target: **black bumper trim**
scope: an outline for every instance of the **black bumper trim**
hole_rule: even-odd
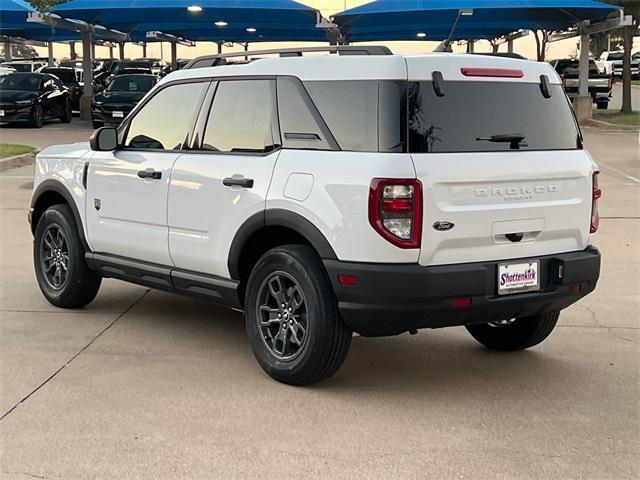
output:
[[[600,253],[596,248],[590,247],[582,251],[535,257],[527,257],[520,260],[539,260],[541,291],[503,296],[497,296],[497,265],[506,261],[515,261],[519,259],[427,267],[414,264],[373,264],[342,262],[337,260],[323,260],[338,299],[340,312],[345,322],[355,331],[365,336],[378,336],[393,335],[420,328],[436,328],[489,322],[506,318],[520,317],[564,309],[594,290],[599,276],[600,266]],[[348,274],[357,276],[357,285],[345,286],[338,283],[338,274]],[[471,298],[472,304],[469,309],[453,309],[453,300],[457,298]]]

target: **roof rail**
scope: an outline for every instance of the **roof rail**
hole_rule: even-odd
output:
[[[303,53],[320,52],[326,52],[331,54],[346,55],[391,55],[393,54],[389,48],[385,46],[353,46],[333,45],[329,46],[258,50],[200,56],[190,61],[183,69],[188,69],[218,66],[228,64],[227,59],[238,58],[244,58],[246,63],[250,62],[251,57],[266,55],[278,55],[281,57],[292,57],[303,56]]]

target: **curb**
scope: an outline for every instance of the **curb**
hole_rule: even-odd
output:
[[[626,125],[622,125],[614,124],[594,119],[586,119],[583,121],[583,125],[586,126],[594,127],[608,130],[629,131],[640,131],[640,126]]]
[[[0,172],[23,166],[30,165],[34,164],[35,157],[38,151],[34,151],[29,153],[6,158],[0,159]]]

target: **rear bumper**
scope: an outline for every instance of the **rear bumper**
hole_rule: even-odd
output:
[[[507,318],[520,317],[564,309],[594,290],[599,276],[600,266],[600,253],[596,248],[590,247],[583,251],[521,259],[526,260],[537,259],[540,263],[540,291],[503,296],[497,295],[497,275],[498,261],[426,267],[414,264],[369,264],[342,262],[335,260],[323,260],[339,302],[339,308],[344,321],[355,331],[365,336],[378,336],[393,335],[420,328],[436,328],[489,322]],[[357,284],[353,286],[343,286],[338,281],[338,274],[348,274],[357,276]],[[453,300],[460,298],[471,298],[471,306],[463,309],[453,309]]]

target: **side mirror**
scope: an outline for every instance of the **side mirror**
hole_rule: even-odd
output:
[[[113,127],[101,127],[94,132],[90,138],[90,148],[94,151],[114,151],[118,145],[117,130]]]

